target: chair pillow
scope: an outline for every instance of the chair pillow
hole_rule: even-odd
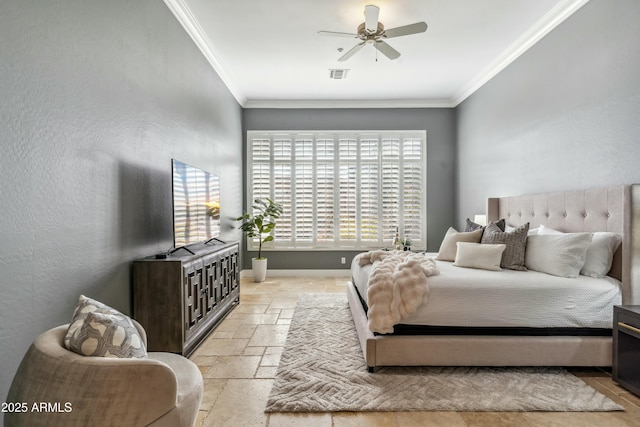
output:
[[[528,269],[537,271],[557,276],[574,278],[578,276],[585,262],[587,251],[592,237],[590,233],[569,233],[560,235],[548,234],[541,234],[529,236],[527,240],[527,244],[525,260],[525,264]]]
[[[64,345],[69,350],[85,356],[92,356],[126,358],[146,358],[147,354],[144,343],[137,329],[132,323],[130,318],[116,310],[100,302],[81,295],[79,299],[70,325],[65,336]]]
[[[506,247],[506,244],[488,244],[457,242],[457,250],[453,266],[473,268],[497,271],[503,270],[500,266],[502,255]]]
[[[450,226],[441,244],[440,249],[435,259],[443,261],[454,261],[456,256],[456,249],[457,251],[456,242],[462,242],[479,243],[483,233],[483,229],[481,228],[471,232],[459,232]]]
[[[523,225],[510,232],[503,232],[497,225],[492,223],[485,228],[482,238],[481,243],[486,244],[505,244],[506,246],[502,256],[501,267],[514,270],[526,270],[525,263],[525,255],[527,235],[529,223]]]

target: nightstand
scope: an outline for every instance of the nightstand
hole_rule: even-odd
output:
[[[613,361],[612,374],[613,380],[636,395],[640,396],[640,305],[624,305],[622,306],[614,306],[613,329]]]

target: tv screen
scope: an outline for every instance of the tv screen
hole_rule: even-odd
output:
[[[174,247],[177,248],[219,237],[220,231],[220,181],[218,176],[179,161],[172,159],[173,178],[172,183],[173,205],[173,225]]]

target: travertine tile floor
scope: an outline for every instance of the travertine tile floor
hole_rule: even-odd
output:
[[[361,412],[294,414],[267,414],[263,412],[278,364],[298,296],[303,293],[346,293],[347,278],[330,278],[288,277],[284,278],[268,278],[266,282],[257,284],[248,279],[241,279],[241,304],[224,320],[191,357],[203,373],[205,389],[196,425],[200,427],[223,426],[243,427],[264,426],[303,426],[307,427],[378,426],[390,427],[427,426],[586,426],[640,426],[640,399],[614,383],[608,373],[594,369],[581,369],[572,371],[593,387],[625,407],[625,412],[580,413],[512,412]]]

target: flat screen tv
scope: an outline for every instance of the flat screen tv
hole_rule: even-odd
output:
[[[180,248],[192,244],[211,240],[220,236],[220,181],[218,176],[182,162],[172,159],[172,167],[173,175],[172,184],[173,206],[173,228],[174,248]]]

